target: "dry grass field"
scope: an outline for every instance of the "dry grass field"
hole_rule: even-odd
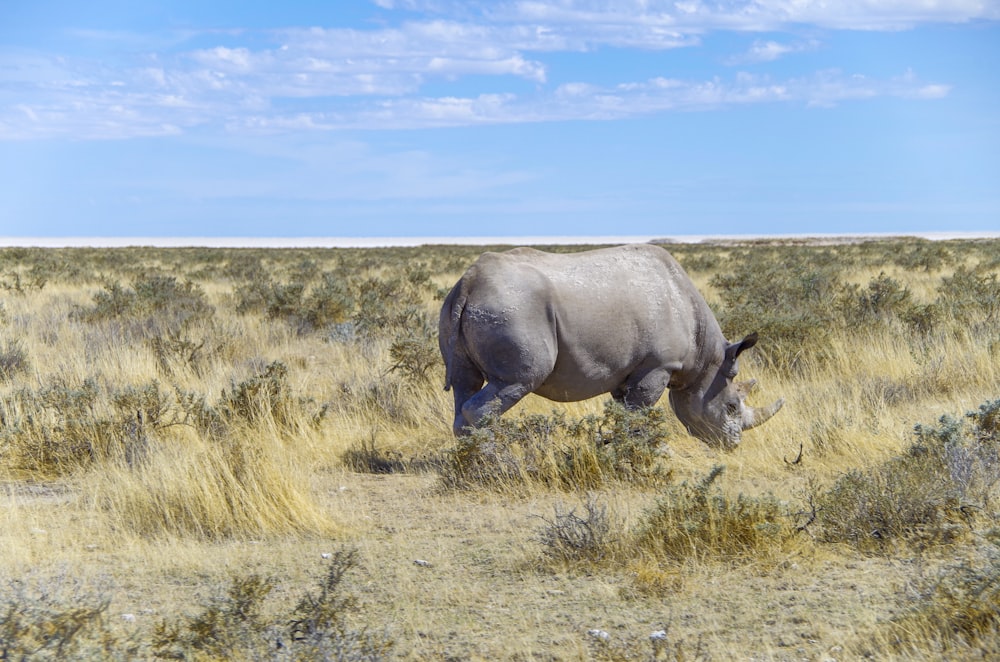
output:
[[[599,399],[561,406],[531,396],[502,419],[460,442],[450,435],[452,407],[436,345],[437,312],[445,293],[483,248],[444,246],[387,249],[0,249],[0,659],[497,660],[849,660],[998,659],[1000,637],[1000,240],[932,242],[904,239],[822,245],[806,242],[670,246],[715,311],[729,338],[759,330],[762,342],[741,360],[741,378],[759,379],[756,405],[785,397],[785,409],[728,453],[688,437],[667,406],[629,413]]]

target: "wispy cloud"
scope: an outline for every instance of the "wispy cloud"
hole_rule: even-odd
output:
[[[821,44],[818,40],[799,41],[790,43],[783,43],[773,40],[755,40],[749,49],[744,53],[728,58],[724,62],[729,65],[740,65],[773,62],[787,55],[818,50]]]
[[[819,0],[562,0],[555,2],[536,0],[511,0],[496,2],[481,0],[411,0],[391,2],[384,0],[379,5],[405,6],[409,10],[449,13],[462,8],[467,12],[475,11],[492,19],[513,22],[542,22],[552,25],[593,25],[648,26],[652,32],[665,27],[684,32],[721,29],[751,31],[775,30],[792,25],[804,24],[834,29],[900,30],[927,23],[959,23],[980,19],[995,20],[1000,18],[1000,6],[990,0],[841,0],[834,2]]]
[[[949,86],[923,83],[909,73],[886,81],[858,75],[849,75],[837,70],[827,70],[805,77],[779,80],[742,73],[730,79],[715,78],[703,81],[657,78],[605,87],[586,83],[562,84],[546,95],[526,98],[511,94],[484,94],[472,97],[432,97],[388,99],[369,104],[360,104],[341,112],[302,113],[294,115],[255,115],[246,118],[238,129],[267,132],[284,130],[292,127],[330,130],[353,129],[408,129],[572,120],[615,120],[664,112],[717,110],[755,104],[794,103],[815,107],[831,107],[845,102],[884,97],[932,99],[948,95]]]
[[[545,54],[563,51],[586,52],[603,47],[655,50],[697,46],[707,32],[770,30],[805,23],[823,27],[863,29],[899,29],[926,22],[954,22],[1000,17],[998,3],[972,0],[847,0],[837,3],[802,0],[758,0],[707,2],[700,0],[585,0],[484,2],[448,0],[373,0],[373,11],[403,12],[399,24],[368,29],[298,28],[251,32],[238,30],[173,33],[146,40],[148,51],[134,55],[145,34],[74,32],[69,38],[121,44],[123,55],[103,63],[64,52],[0,52],[0,140],[63,137],[98,139],[174,134],[200,127],[223,127],[231,131],[287,131],[442,126],[577,119],[610,119],[656,112],[724,107],[748,103],[796,102],[820,106],[885,95],[916,99],[936,98],[948,94],[947,84],[920,81],[912,74],[884,82],[838,72],[784,81],[739,76],[698,81],[657,79],[613,85],[553,80]],[[756,40],[748,51],[729,63],[763,63],[818,47],[818,41]],[[430,83],[460,81],[477,76],[478,91],[435,96],[424,93]],[[218,45],[194,48],[186,45],[213,41]],[[416,21],[414,11],[424,12],[426,18]]]

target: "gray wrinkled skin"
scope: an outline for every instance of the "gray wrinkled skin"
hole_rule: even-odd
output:
[[[735,383],[738,356],[758,341],[755,333],[736,343],[728,343],[711,311],[680,265],[663,249],[646,243],[570,254],[551,254],[523,247],[500,253],[484,253],[465,273],[444,301],[439,321],[439,345],[446,368],[446,389],[453,388],[455,403],[454,434],[462,435],[490,414],[501,415],[530,392],[560,402],[578,401],[606,393],[631,409],[655,404],[667,388],[673,410],[690,434],[712,445],[731,449],[740,443],[742,431],[763,423],[781,408],[783,399],[764,409],[755,409],[744,402],[754,382]]]

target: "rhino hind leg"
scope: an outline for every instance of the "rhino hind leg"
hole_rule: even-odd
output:
[[[466,362],[462,362],[454,367],[450,386],[453,392],[455,416],[453,424],[453,432],[457,436],[467,433],[465,428],[470,424],[463,412],[463,406],[482,389],[485,382],[485,378],[478,369]]]
[[[495,380],[490,382],[460,406],[460,412],[456,413],[455,430],[456,434],[468,433],[467,425],[473,427],[477,426],[488,416],[500,416],[511,408],[532,390],[529,386],[522,384],[508,384]],[[456,398],[456,409],[459,409]]]

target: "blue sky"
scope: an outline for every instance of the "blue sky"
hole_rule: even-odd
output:
[[[258,2],[3,0],[0,4],[0,236],[371,236],[678,235],[968,231],[1000,231],[1000,3],[996,0],[557,0],[365,0]]]

